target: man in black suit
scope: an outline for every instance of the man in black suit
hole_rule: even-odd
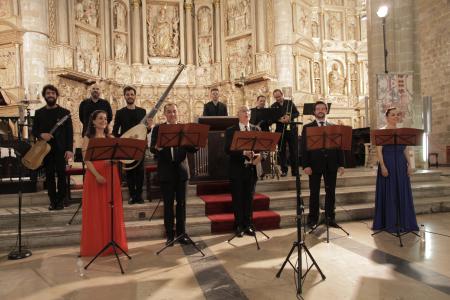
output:
[[[100,98],[100,90],[99,85],[95,84],[90,87],[91,93],[91,97],[82,101],[79,107],[79,117],[82,124],[82,136],[84,136],[85,131],[88,126],[89,119],[92,112],[98,110],[102,110],[107,113],[107,117],[108,125],[112,120],[113,116],[111,107],[108,101]]]
[[[292,100],[284,99],[284,95],[280,89],[274,89],[273,95],[276,102],[271,105],[272,108],[279,108],[285,113],[276,123],[276,127],[275,132],[283,133],[280,139],[278,152],[279,158],[279,162],[281,169],[281,177],[287,176],[288,169],[286,149],[286,143],[289,147],[289,160],[291,167],[291,172],[292,176],[296,176],[298,170],[295,169],[294,164],[294,158],[297,153],[298,145],[298,135],[297,126],[290,123],[300,115],[295,105]]]
[[[265,108],[266,101],[266,97],[263,95],[258,95],[256,103],[256,107],[251,109],[251,116],[250,123],[254,125],[260,127],[261,131],[265,131],[269,132],[270,131],[270,127],[272,123],[268,120],[265,120],[254,115],[257,115],[252,112]]]
[[[244,233],[251,236],[255,235],[254,229],[252,224],[253,202],[253,198],[257,177],[256,164],[260,163],[262,158],[261,154],[250,151],[230,151],[234,133],[237,131],[259,131],[257,127],[249,123],[250,117],[250,111],[245,105],[238,110],[239,124],[231,127],[226,130],[225,152],[230,156],[229,173],[231,184],[232,201],[235,219],[235,229],[237,237],[242,237]]]
[[[219,101],[219,90],[216,88],[212,88],[210,93],[211,97],[211,101],[208,102],[204,105],[203,116],[228,116],[227,107],[225,104]]]
[[[51,150],[45,157],[43,162],[46,176],[46,184],[50,203],[49,210],[60,210],[64,209],[64,201],[66,197],[67,186],[65,170],[67,161],[73,157],[73,130],[72,121],[70,117],[63,123],[51,134],[51,130],[57,123],[60,120],[67,115],[70,115],[70,111],[58,105],[56,100],[59,96],[58,90],[55,86],[48,84],[42,89],[42,95],[46,102],[46,106],[36,110],[32,130],[33,135],[37,138],[46,141],[51,146]],[[56,186],[55,177],[55,171],[58,179]]]
[[[331,126],[335,125],[325,119],[328,112],[328,107],[326,103],[322,101],[317,101],[314,106],[314,111],[315,121],[305,125],[302,131],[302,164],[305,174],[309,175],[309,184],[310,192],[309,207],[308,224],[312,229],[318,225],[319,217],[319,202],[320,186],[322,175],[324,179],[326,195],[325,198],[325,215],[329,226],[333,227],[337,227],[335,219],[335,195],[337,172],[341,175],[344,173],[343,160],[343,154],[342,150],[325,149],[308,151],[306,146],[307,136],[307,128],[312,127]]]
[[[146,113],[145,109],[135,105],[136,95],[136,90],[130,86],[124,88],[123,92],[127,105],[116,112],[113,128],[113,136],[119,137],[133,127],[139,124],[145,117]],[[130,198],[128,202],[130,204],[140,203],[139,204],[145,203],[142,197],[143,182],[144,180],[144,172],[143,159],[137,166],[129,170],[126,170],[126,177]],[[135,163],[126,165],[129,167]]]
[[[167,238],[166,245],[171,244],[174,239],[173,224],[174,226],[174,210],[173,212],[174,201],[176,198],[176,237],[185,233],[186,205],[186,199],[187,181],[189,178],[189,170],[187,162],[187,152],[195,153],[198,149],[191,147],[171,147],[157,148],[157,143],[159,128],[157,124],[152,131],[150,151],[154,154],[157,161],[157,168],[164,205],[164,222]],[[167,120],[167,124],[178,124],[178,112],[176,103],[169,103],[164,106],[164,114]],[[189,240],[185,237],[179,239],[180,244],[188,244]]]

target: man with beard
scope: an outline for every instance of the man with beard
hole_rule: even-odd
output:
[[[91,86],[91,97],[82,101],[79,107],[79,117],[81,122],[83,126],[82,132],[82,136],[84,136],[85,131],[87,127],[90,116],[94,111],[98,110],[102,110],[107,113],[107,117],[108,125],[112,120],[112,110],[109,102],[105,100],[100,98],[100,90],[99,85],[95,84]]]
[[[218,88],[212,88],[210,92],[211,97],[211,101],[210,101],[204,105],[203,117],[204,116],[228,116],[227,108],[226,104],[223,103],[219,101],[219,92]]]
[[[343,154],[342,150],[324,149],[308,151],[306,146],[307,136],[307,128],[312,127],[333,126],[334,124],[326,120],[326,115],[328,112],[328,106],[324,101],[319,101],[314,104],[314,110],[315,121],[305,125],[302,131],[302,164],[305,174],[309,175],[309,185],[310,191],[308,223],[310,228],[314,228],[318,225],[319,217],[319,202],[320,186],[322,175],[324,179],[326,196],[325,197],[325,216],[329,226],[333,227],[337,227],[335,219],[335,193],[337,173],[341,175],[344,173],[343,160]]]
[[[146,114],[145,109],[135,106],[136,91],[132,86],[126,86],[123,91],[127,106],[117,111],[115,117],[113,128],[113,136],[119,137],[124,133],[133,127],[139,124]],[[142,196],[142,191],[144,176],[144,172],[143,159],[136,167],[126,171],[126,177],[130,198],[128,202],[129,204],[144,203]],[[126,165],[129,167],[135,164],[134,162],[130,165]]]
[[[295,170],[294,158],[297,153],[298,145],[298,135],[297,126],[294,124],[289,124],[300,115],[295,105],[292,100],[284,99],[284,95],[280,89],[275,89],[273,92],[273,97],[275,98],[276,102],[271,105],[272,108],[277,108],[282,110],[284,115],[276,122],[276,127],[275,132],[283,133],[280,139],[278,152],[280,165],[282,174],[280,175],[283,177],[287,176],[288,169],[286,149],[286,143],[289,147],[289,159],[291,167],[291,172],[292,176],[296,176],[298,170]]]
[[[52,85],[45,85],[42,91],[42,95],[46,101],[47,105],[37,110],[36,109],[32,130],[33,135],[37,138],[47,141],[51,147],[50,151],[44,159],[44,165],[46,177],[46,184],[50,201],[49,210],[60,210],[64,208],[64,201],[66,197],[66,192],[67,188],[65,171],[66,165],[66,161],[73,157],[73,130],[72,121],[70,116],[65,122],[59,126],[53,134],[49,133],[59,120],[65,116],[70,114],[70,111],[61,107],[56,103],[59,93],[56,87]],[[55,175],[55,171],[58,178],[56,190]]]

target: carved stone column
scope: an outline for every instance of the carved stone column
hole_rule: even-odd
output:
[[[193,29],[192,10],[193,6],[191,0],[187,0],[185,4],[186,29],[186,42],[187,64],[191,66],[194,62],[193,40]]]
[[[221,38],[220,40],[221,35],[220,16],[220,0],[214,0],[214,15],[215,25],[214,23],[215,31],[215,62],[221,62]]]
[[[141,20],[140,15],[141,0],[133,0],[131,4],[132,31],[131,29],[132,39],[131,53],[132,55],[132,63],[142,63],[142,58],[141,51],[142,47]]]
[[[276,75],[277,73],[279,87],[287,86],[292,87],[294,86],[293,78],[294,62],[292,43],[293,26],[292,21],[292,11],[291,0],[280,0],[274,2],[274,45],[276,65]]]
[[[266,17],[266,6],[265,4],[266,0],[256,0],[256,5],[255,3],[256,11],[256,36],[257,40],[256,51],[259,53],[265,52],[267,48],[266,45],[266,31],[265,27]]]
[[[58,43],[63,44],[69,44],[69,24],[68,5],[67,0],[61,0],[57,1],[58,8],[57,6],[58,25],[57,38],[58,36]]]

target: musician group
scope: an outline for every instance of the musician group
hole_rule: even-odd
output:
[[[239,107],[237,113],[239,123],[227,129],[225,133],[225,152],[229,157],[229,175],[235,221],[234,227],[236,236],[255,235],[252,217],[253,210],[252,205],[256,182],[260,176],[258,166],[271,157],[267,152],[232,150],[231,146],[234,134],[240,131],[270,131],[273,124],[275,132],[280,133],[276,160],[281,168],[281,177],[288,176],[289,166],[292,177],[298,175],[298,169],[294,166],[302,166],[304,173],[309,176],[309,186],[310,190],[308,224],[312,229],[319,223],[319,194],[321,177],[325,182],[325,215],[330,226],[336,225],[335,216],[335,193],[337,173],[344,174],[342,150],[315,150],[309,151],[306,147],[306,128],[335,125],[327,120],[328,105],[320,100],[314,104],[314,121],[303,126],[302,137],[299,150],[298,123],[299,112],[293,101],[285,98],[281,90],[276,88],[273,92],[274,103],[270,106],[280,114],[274,119],[261,117],[256,111],[266,108],[266,96],[258,96],[255,107],[251,109],[245,106]],[[91,138],[103,138],[118,137],[141,122],[145,122],[150,136],[150,151],[157,161],[157,169],[164,206],[164,223],[168,245],[172,245],[175,238],[185,233],[186,211],[186,193],[189,176],[189,168],[187,162],[187,154],[196,152],[198,148],[186,146],[180,147],[159,147],[157,142],[160,125],[154,126],[152,119],[145,120],[146,110],[136,105],[136,90],[128,85],[122,90],[126,106],[117,111],[114,118],[110,104],[105,100],[100,98],[100,88],[94,84],[91,88],[91,97],[82,101],[79,108],[79,117],[83,127],[83,155]],[[57,104],[59,93],[54,85],[46,85],[41,93],[47,104],[36,112],[32,131],[35,137],[47,141],[51,146],[51,151],[45,158],[46,184],[50,201],[49,210],[59,210],[64,209],[67,185],[65,172],[67,161],[73,157],[73,131],[72,122],[70,118],[50,135],[50,131],[57,121],[70,112]],[[82,255],[94,255],[104,242],[95,242],[95,248],[88,245],[96,240],[102,241],[108,239],[110,222],[108,199],[111,195],[111,183],[110,168],[114,168],[113,178],[116,174],[118,166],[112,163],[86,162],[87,169],[83,187],[83,206]],[[144,173],[143,161],[129,169],[124,166],[129,194],[128,204],[143,203],[142,192]],[[204,116],[228,116],[227,105],[219,100],[219,89],[213,88],[210,92],[211,100],[204,105]],[[120,180],[116,179],[114,191],[115,203],[119,213],[114,221],[120,224],[115,233],[122,248],[127,249],[122,212]],[[178,124],[178,109],[176,103],[167,103],[162,107],[167,124]],[[188,243],[187,239],[179,239],[180,244]],[[113,120],[112,133],[107,129]],[[92,235],[106,235],[101,238]],[[104,208],[99,207],[100,202]]]

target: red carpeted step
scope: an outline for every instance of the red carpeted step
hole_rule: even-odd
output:
[[[205,215],[215,214],[232,213],[233,211],[231,196],[231,194],[218,194],[214,195],[203,195],[199,197],[205,202]],[[254,196],[253,207],[253,211],[257,211],[268,210],[270,205],[270,200],[268,196],[261,194],[256,193]]]
[[[197,196],[206,195],[219,194],[230,193],[230,182],[228,181],[224,181],[222,182],[202,183],[197,184]]]
[[[280,227],[280,215],[272,211],[268,210],[262,211],[253,211],[253,223],[256,229],[262,230],[277,229]],[[231,213],[227,214],[218,214],[208,215],[208,217],[211,221],[211,233],[222,233],[229,232],[233,231],[234,217],[235,216]]]

